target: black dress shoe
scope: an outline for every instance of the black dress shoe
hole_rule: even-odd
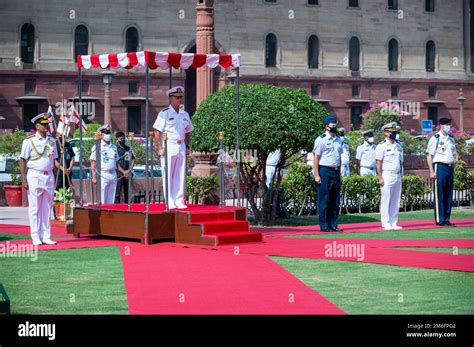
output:
[[[322,228],[321,227],[320,232],[330,232],[331,230],[332,229]]]
[[[436,223],[436,225],[441,226],[445,226],[445,224],[443,223]]]
[[[444,222],[443,225],[448,226],[454,227],[455,225],[455,224],[448,221],[446,222]]]
[[[336,228],[332,228],[330,229],[334,232],[343,232],[343,230],[337,227]]]

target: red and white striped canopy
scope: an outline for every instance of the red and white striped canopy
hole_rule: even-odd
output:
[[[170,66],[177,69],[199,68],[205,66],[211,68],[215,68],[219,66],[223,68],[235,68],[240,66],[240,54],[204,54],[184,53],[162,52],[141,51],[139,52],[133,52],[113,54],[77,55],[77,64],[78,68],[83,68],[87,69],[96,68],[122,68],[129,69],[134,67],[143,68],[147,66],[151,69],[161,68],[162,69],[168,69]]]

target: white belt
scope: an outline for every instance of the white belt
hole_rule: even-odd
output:
[[[180,144],[184,143],[184,140],[174,139],[168,139],[167,141],[170,143],[176,144],[180,145]]]

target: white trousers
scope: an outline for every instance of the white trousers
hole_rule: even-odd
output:
[[[366,167],[360,167],[360,175],[363,176],[376,176],[376,171],[375,169],[371,169]]]
[[[168,162],[167,177],[164,176],[165,160],[164,156],[160,157],[163,177],[163,191],[165,199],[167,195],[166,188],[168,181],[169,195],[168,207],[173,207],[184,204],[185,192],[186,166],[186,150],[185,146],[171,143],[168,143]]]
[[[267,165],[266,168],[266,185],[269,189],[271,187],[273,178],[275,174],[276,170],[276,166],[271,165]]]
[[[111,172],[105,171],[101,171],[101,204],[114,204],[115,200],[116,187],[117,183],[117,176],[115,171]]]
[[[50,223],[54,192],[54,174],[51,172],[46,175],[42,172],[31,169],[29,169],[27,173],[28,193],[29,213],[29,217],[31,237],[33,241],[45,241],[50,240],[51,234],[51,230]]]
[[[391,227],[397,225],[398,219],[400,202],[401,198],[402,178],[400,174],[398,173],[387,171],[382,171],[382,177],[384,181],[384,185],[381,189],[381,203],[380,208],[382,228]]]

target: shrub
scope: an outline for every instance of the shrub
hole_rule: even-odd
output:
[[[25,132],[17,128],[12,134],[7,132],[0,136],[0,153],[10,158],[14,158],[13,164],[11,168],[12,184],[17,185],[21,184],[20,166],[19,157],[21,150],[23,140],[27,137]]]
[[[218,177],[217,175],[212,175],[208,176],[187,176],[187,180],[186,184],[188,201],[194,204],[209,204],[217,203],[217,199],[215,195],[217,191],[219,186]]]
[[[425,194],[429,193],[430,191],[425,182],[421,177],[413,175],[405,175],[402,180],[402,188],[401,205],[405,212],[409,207],[413,211],[415,207],[420,208],[424,207],[425,198]]]
[[[283,180],[281,185],[283,192],[283,203],[290,214],[301,216],[304,213],[310,213],[312,209],[312,205],[316,203],[316,190],[317,186],[310,166],[300,162],[296,162],[289,167],[288,173]]]
[[[347,201],[357,206],[359,213],[364,212],[370,212],[378,209],[380,202],[380,189],[376,177],[355,175],[342,178],[341,199],[347,199]],[[348,211],[348,207],[346,207],[346,212]]]
[[[465,162],[461,160],[457,160],[455,163],[454,180],[454,190],[474,190],[474,173],[470,170],[468,170]]]

